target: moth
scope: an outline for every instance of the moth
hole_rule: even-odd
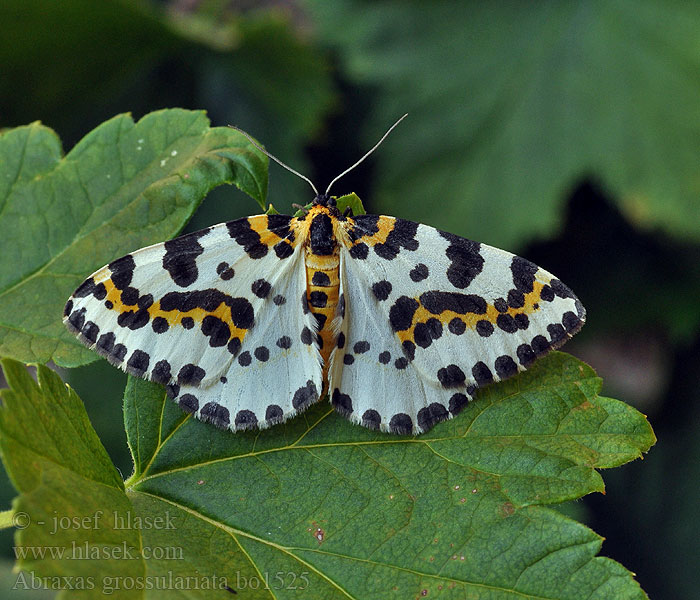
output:
[[[72,295],[64,309],[64,323],[82,342],[130,374],[164,384],[168,396],[200,420],[233,430],[266,428],[290,419],[327,394],[334,409],[353,422],[378,431],[417,435],[461,412],[478,388],[511,377],[568,340],[585,322],[585,310],[571,290],[549,272],[514,254],[421,224],[389,216],[342,214],[329,190],[321,194],[316,191],[311,207],[298,216],[263,214],[223,223],[127,254],[93,273]]]

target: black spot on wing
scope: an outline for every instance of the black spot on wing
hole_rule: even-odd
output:
[[[149,322],[150,316],[147,310],[143,309],[137,309],[139,310],[122,312],[117,318],[117,322],[119,326],[135,330],[142,328]]]
[[[190,394],[184,394],[178,399],[178,404],[182,410],[189,413],[193,413],[197,411],[199,407],[199,401],[194,395]]]
[[[86,308],[82,307],[73,311],[68,318],[67,323],[74,333],[77,333],[81,331],[85,323]]]
[[[139,298],[139,290],[133,287],[129,286],[122,290],[120,295],[120,299],[123,305],[128,306],[136,306],[138,302]]]
[[[279,259],[283,259],[287,258],[293,254],[294,250],[292,246],[287,240],[282,240],[273,246],[276,255]]]
[[[250,258],[257,259],[263,258],[267,254],[268,250],[267,246],[261,242],[260,235],[252,229],[248,218],[244,218],[225,223],[230,236],[243,248]]]
[[[200,418],[203,422],[210,423],[216,426],[216,427],[225,428],[229,427],[230,423],[230,417],[229,410],[225,407],[215,402],[209,402],[204,405],[200,411]]]
[[[496,373],[500,379],[505,379],[514,375],[517,373],[517,366],[513,358],[507,355],[504,355],[497,358],[495,362],[495,367]]]
[[[201,231],[188,234],[169,241],[164,244],[165,252],[162,261],[163,268],[167,271],[174,282],[181,287],[185,287],[190,285],[196,281],[198,276],[198,269],[196,263],[196,258],[203,253],[204,249],[199,243],[199,239],[209,232],[209,228]]]
[[[438,370],[437,375],[438,379],[443,387],[446,388],[458,387],[464,385],[467,377],[460,367],[454,364],[451,364]]]
[[[351,398],[349,395],[341,393],[339,389],[335,388],[332,395],[331,399],[331,403],[334,408],[342,415],[347,417],[353,412],[353,408]]]
[[[445,311],[451,311],[460,314],[485,314],[487,310],[487,303],[482,297],[471,294],[464,294],[455,292],[429,291],[420,295],[420,302],[428,311],[434,314],[439,314]]]
[[[362,425],[370,429],[375,430],[379,430],[381,425],[381,416],[376,410],[372,409],[368,409],[363,413],[362,418]]]
[[[392,290],[392,285],[388,280],[383,280],[372,284],[371,288],[374,295],[379,301],[383,301],[387,299],[390,294]]]
[[[152,324],[152,328],[155,333],[159,334],[163,333],[169,329],[169,324],[167,320],[162,317],[158,316],[153,319]]]
[[[442,231],[438,233],[450,243],[445,251],[447,258],[451,261],[446,273],[449,281],[457,288],[462,289],[467,288],[478,274],[483,270],[484,260],[480,253],[480,243]]]
[[[151,374],[151,379],[155,382],[162,384],[167,384],[172,378],[171,367],[170,363],[166,360],[159,360],[155,365]]]
[[[453,416],[459,413],[468,404],[469,400],[468,396],[462,393],[456,393],[449,399],[449,411]]]
[[[96,284],[93,278],[89,278],[77,288],[73,294],[74,297],[79,298],[83,298],[92,295],[99,300],[103,300],[106,296],[106,289],[103,283]]]
[[[225,346],[229,341],[231,334],[230,327],[223,321],[217,317],[210,315],[204,317],[201,327],[202,333],[209,338],[209,345],[212,347],[218,347]]]
[[[238,411],[235,417],[234,422],[236,429],[248,429],[253,428],[258,426],[258,420],[254,412],[250,410],[244,409]]]
[[[303,343],[307,345],[311,345],[313,341],[313,336],[311,330],[307,327],[305,326],[302,330],[301,334],[300,335],[300,339]]]
[[[289,225],[291,221],[292,217],[287,215],[267,215],[267,228],[281,238],[285,238],[291,234],[293,235]]]
[[[368,255],[368,245],[362,242],[360,242],[355,244],[350,248],[349,253],[352,258],[362,260],[366,259]]]
[[[205,370],[191,363],[188,363],[182,367],[178,373],[177,380],[178,384],[183,385],[187,385],[198,386],[206,374]]]
[[[227,343],[227,349],[232,356],[236,357],[241,349],[241,341],[238,337],[234,337]]]
[[[542,335],[536,335],[531,342],[531,346],[537,357],[539,357],[547,353],[552,347],[549,341]]]
[[[266,298],[269,294],[271,290],[271,284],[266,280],[261,278],[255,281],[251,286],[251,290],[253,294],[262,299]]]
[[[503,298],[499,298],[494,301],[494,306],[498,312],[503,313],[507,312],[508,310],[508,304]]]
[[[514,333],[519,329],[514,319],[511,315],[505,313],[503,314],[499,314],[496,321],[498,327],[503,331],[507,333]]]
[[[568,334],[573,334],[579,330],[583,323],[581,319],[576,314],[571,311],[567,311],[563,316],[562,323]]]
[[[417,424],[424,432],[432,428],[435,424],[448,419],[450,415],[445,407],[441,403],[434,402],[418,411],[417,416]]]
[[[107,358],[112,362],[116,364],[123,362],[128,350],[125,345],[120,343],[116,343],[113,347]]]
[[[510,289],[507,295],[507,299],[508,305],[512,308],[522,308],[525,303],[525,296],[523,292],[515,289]]]
[[[516,256],[514,256],[511,263],[511,270],[513,278],[513,282],[515,289],[523,293],[527,293],[532,292],[535,279],[535,275],[538,269],[536,265],[526,259]]]
[[[112,273],[111,275],[111,279],[116,288],[121,290],[129,286],[132,280],[135,263],[132,255],[129,254],[108,264],[108,267]]]
[[[482,386],[488,385],[494,381],[493,375],[491,371],[487,365],[483,362],[479,360],[472,368],[472,375],[476,381],[477,385]]]
[[[393,415],[389,423],[390,431],[395,434],[402,435],[407,435],[412,433],[413,427],[413,422],[410,416],[404,413],[398,413]]]
[[[266,421],[270,424],[276,424],[282,422],[283,418],[283,412],[282,408],[278,405],[274,404],[269,404],[266,410],[265,417]]]
[[[456,335],[461,335],[465,332],[466,328],[466,324],[462,319],[455,317],[449,322],[448,326],[448,330],[452,333]]]
[[[353,347],[353,351],[357,354],[361,354],[366,352],[370,350],[370,343],[367,341],[362,340],[355,343]]]
[[[87,279],[74,291],[73,296],[77,298],[84,298],[92,294],[94,290],[95,286],[94,279],[91,277]]]
[[[264,346],[260,346],[255,349],[254,354],[255,358],[261,362],[265,362],[269,360],[270,353],[268,348]]]
[[[476,330],[478,334],[482,337],[488,337],[494,332],[494,328],[492,323],[487,320],[479,320],[476,324]]]
[[[561,298],[575,298],[575,296],[571,290],[558,279],[554,279],[549,283],[555,295]]]
[[[112,350],[115,344],[116,338],[114,333],[109,332],[100,336],[95,347],[100,354],[105,355],[109,354]]]
[[[388,234],[384,243],[376,243],[373,248],[377,256],[386,260],[393,260],[399,253],[402,247],[407,250],[414,251],[418,249],[419,243],[415,236],[417,232],[418,224],[414,222],[408,221],[401,219],[396,219],[392,231]]]
[[[418,263],[409,273],[409,277],[415,282],[419,282],[425,280],[429,275],[429,270],[427,266],[422,263]]]
[[[222,262],[216,267],[216,271],[220,278],[225,281],[232,279],[234,277],[235,273],[234,269],[226,262]]]
[[[519,361],[522,366],[528,367],[535,361],[537,357],[531,346],[528,344],[522,344],[517,347],[516,353]]]
[[[300,410],[304,409],[314,402],[317,401],[319,396],[317,388],[314,382],[310,380],[308,380],[305,386],[299,388],[294,394],[292,400],[292,404],[295,409]]]
[[[391,327],[395,332],[404,331],[410,328],[412,324],[414,315],[419,306],[418,302],[414,299],[407,296],[400,296],[392,306],[389,312],[389,316]]]
[[[377,215],[359,215],[352,218],[353,227],[350,231],[351,239],[355,240],[365,236],[371,236],[379,232],[378,224],[379,216]]]
[[[131,374],[141,378],[148,369],[150,358],[149,354],[141,350],[137,349],[133,351],[133,352],[127,362],[127,371]]]
[[[91,321],[87,321],[83,327],[81,332],[83,337],[89,342],[94,344],[97,340],[97,336],[99,335],[99,327],[95,323]]]

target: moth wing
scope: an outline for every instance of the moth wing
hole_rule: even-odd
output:
[[[305,328],[314,331],[311,315],[304,312],[305,272],[301,247],[295,244],[292,217],[259,215],[225,223],[136,251],[98,270],[78,288],[66,305],[64,322],[84,343],[130,374],[165,384],[168,394],[195,416],[218,426],[236,429],[268,425],[285,420],[314,401],[323,385],[317,347],[301,342]]]
[[[340,251],[341,293],[345,312],[339,326],[338,345],[331,358],[329,390],[334,407],[351,420],[368,427],[405,434],[426,432],[437,422],[451,418],[463,408],[477,388],[511,376],[529,366],[538,357],[559,346],[580,329],[586,316],[583,307],[571,291],[551,274],[528,261],[507,252],[416,223],[384,216],[366,215],[347,221],[349,244]]]

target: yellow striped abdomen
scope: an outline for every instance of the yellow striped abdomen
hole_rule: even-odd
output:
[[[331,326],[336,314],[339,290],[339,257],[337,253],[325,256],[318,256],[307,250],[305,260],[307,283],[307,298],[310,311],[315,315],[319,325],[318,329],[320,350],[324,365],[324,381],[327,370],[330,355],[335,343],[335,337],[332,331]]]

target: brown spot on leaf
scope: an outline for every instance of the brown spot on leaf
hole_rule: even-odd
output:
[[[510,502],[506,502],[501,505],[500,509],[501,517],[506,518],[510,516],[515,512],[515,508],[513,504]]]

